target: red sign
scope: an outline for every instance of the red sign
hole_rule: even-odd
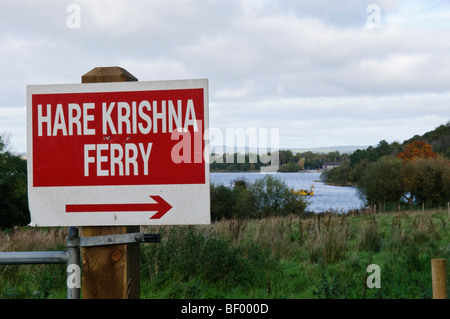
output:
[[[45,226],[60,225],[128,225],[163,224],[204,224],[210,222],[209,201],[209,167],[205,158],[207,145],[208,113],[207,80],[184,80],[177,81],[137,82],[28,86],[27,93],[28,162],[28,191],[32,224]]]
[[[58,186],[120,185],[192,184],[205,182],[205,162],[194,152],[198,149],[201,153],[204,148],[203,136],[204,110],[202,89],[96,93],[50,94],[35,94],[32,98],[33,136],[33,183],[35,187]],[[184,154],[176,153],[177,149],[176,145],[184,138],[189,138],[189,146],[179,151],[190,152],[190,158],[182,162],[176,160]]]

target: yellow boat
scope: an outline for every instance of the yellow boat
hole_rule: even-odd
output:
[[[313,196],[314,194],[314,185],[311,185],[311,186],[310,190],[304,190],[302,189],[298,190],[294,190],[292,189],[291,191],[293,194],[305,196]]]

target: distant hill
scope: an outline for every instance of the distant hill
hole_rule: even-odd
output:
[[[422,141],[432,146],[435,152],[444,156],[450,159],[450,120],[445,124],[441,125],[433,130],[426,133],[420,136],[416,135],[410,139],[404,141],[403,146],[417,140]]]
[[[342,154],[344,153],[348,153],[349,154],[354,152],[355,150],[360,149],[365,149],[370,146],[366,145],[364,146],[334,146],[324,147],[304,148],[298,148],[292,149],[290,150],[294,153],[302,153],[306,152],[319,153],[323,153],[327,154],[328,153],[337,151]]]
[[[442,124],[433,130],[425,133],[422,135],[416,135],[402,143],[403,146],[412,142],[418,140],[422,141],[432,146],[434,151],[450,159],[450,119],[446,124]],[[368,148],[370,146],[366,145],[367,146],[335,146],[325,147],[303,148],[297,148],[289,149],[294,153],[303,153],[309,151],[313,153],[324,153],[326,154],[332,152],[337,151],[342,154],[346,153],[350,154],[359,149],[363,150]],[[373,144],[372,147],[376,147]]]

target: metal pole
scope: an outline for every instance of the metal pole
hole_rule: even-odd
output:
[[[67,245],[67,252],[68,256],[67,265],[67,299],[80,299],[81,281],[80,255],[80,250],[79,246]],[[67,241],[72,243],[79,240],[79,235],[78,228],[74,227],[70,227]]]
[[[0,252],[0,264],[63,264],[67,263],[68,257],[67,253],[63,251],[42,251],[38,252]]]

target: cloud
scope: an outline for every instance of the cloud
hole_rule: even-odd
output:
[[[26,152],[26,107],[1,107],[0,126],[0,136],[6,135],[10,137],[10,143],[11,151],[16,152]]]
[[[145,80],[164,80],[188,78],[189,74],[186,68],[186,65],[180,61],[162,57],[155,59],[145,59],[141,60],[128,58],[120,60],[118,64],[128,70],[136,70],[139,72],[134,72],[134,74],[138,79],[142,79],[141,76],[145,76]]]
[[[450,5],[445,1],[428,1],[380,0],[374,3],[380,7],[380,28],[371,28],[367,25],[369,0],[318,1],[188,0],[141,1],[111,0],[45,1],[3,1],[0,13],[0,56],[5,76],[0,79],[0,131],[5,128],[22,136],[15,139],[23,141],[24,120],[8,121],[2,110],[25,107],[25,89],[27,84],[79,83],[82,75],[97,66],[122,66],[142,81],[195,78],[209,78],[210,124],[219,127],[280,127],[280,144],[290,147],[323,146],[349,144],[375,144],[382,139],[392,140],[408,138],[410,134],[420,134],[448,121],[450,115],[448,110],[450,53]],[[80,6],[81,27],[72,29],[67,26],[67,7],[74,3]],[[25,150],[25,144],[21,143],[15,148]]]
[[[417,134],[422,134],[448,121],[450,94],[416,94],[414,95],[365,96],[331,97],[308,97],[262,100],[257,102],[237,103],[237,107],[231,109],[227,107],[227,102],[215,102],[210,106],[211,114],[210,125],[225,131],[231,122],[234,127],[280,128],[280,146],[285,148],[327,146],[356,145],[376,145],[380,140],[397,141],[402,142]]]

